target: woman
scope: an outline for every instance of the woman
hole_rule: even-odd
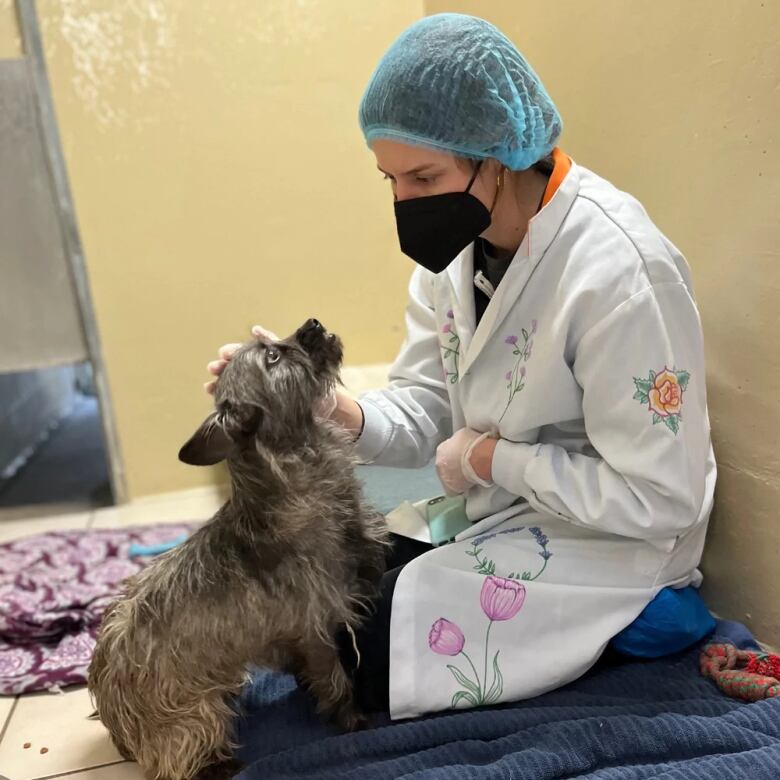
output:
[[[411,278],[406,341],[392,369],[388,388],[353,399],[341,393],[320,411],[356,433],[356,452],[366,463],[419,468],[435,456],[437,472],[448,495],[463,494],[470,527],[452,543],[437,547],[399,539],[375,614],[357,638],[362,660],[355,671],[359,699],[367,706],[389,706],[392,717],[526,698],[553,689],[581,675],[596,661],[609,639],[629,625],[663,587],[695,584],[716,479],[706,404],[703,335],[684,258],[653,224],[638,202],[576,163],[556,146],[562,120],[540,81],[511,42],[487,21],[446,13],[415,22],[388,50],[371,78],[360,107],[360,124],[378,165],[392,186],[401,249],[419,264]],[[228,344],[208,370],[217,375],[233,350]],[[345,664],[356,665],[346,649]]]

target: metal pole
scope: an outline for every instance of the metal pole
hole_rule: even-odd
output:
[[[113,410],[80,237],[57,124],[34,0],[15,0],[24,52],[35,94],[45,155],[56,199],[64,247],[78,301],[89,356],[92,366],[101,415],[103,435],[108,457],[111,487],[115,503],[124,503],[127,499],[125,475]]]

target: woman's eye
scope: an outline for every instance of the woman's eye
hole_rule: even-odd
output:
[[[435,178],[431,177],[418,177],[420,176],[416,177],[416,181],[419,183],[425,184],[429,184],[433,182]]]
[[[273,348],[269,348],[266,352],[265,360],[268,365],[272,365],[276,363],[280,360],[281,354],[279,350]]]

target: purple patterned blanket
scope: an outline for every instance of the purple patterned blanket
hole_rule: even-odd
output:
[[[153,559],[149,556],[129,556],[130,545],[153,546],[172,541],[192,531],[196,525],[182,523],[119,529],[52,532],[0,544],[0,695],[13,695],[85,682],[97,630],[104,610],[121,589],[122,581],[139,571]]]

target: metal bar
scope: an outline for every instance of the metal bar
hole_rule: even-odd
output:
[[[16,7],[25,56],[33,85],[40,122],[43,144],[58,208],[58,212],[65,250],[78,300],[85,337],[92,366],[101,414],[102,430],[109,462],[109,475],[115,503],[124,503],[127,499],[126,480],[117,431],[81,242],[56,119],[36,9],[34,0],[16,0]]]

